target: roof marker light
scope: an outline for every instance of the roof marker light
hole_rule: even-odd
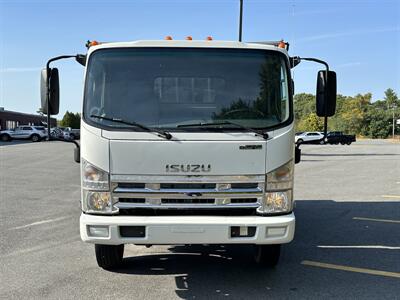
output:
[[[211,41],[214,39],[210,36],[207,36],[206,39],[207,41]]]
[[[188,36],[184,39],[188,40],[192,40],[192,37],[190,36]]]
[[[101,44],[97,41],[94,41],[96,40],[90,41],[88,40],[86,44],[86,47],[89,48],[93,46],[99,45]]]
[[[165,40],[172,40],[172,37],[171,36],[167,36],[166,35]]]
[[[281,48],[285,49],[286,47],[286,43],[282,40],[281,40],[278,45],[279,48]]]

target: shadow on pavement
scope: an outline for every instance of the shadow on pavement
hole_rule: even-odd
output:
[[[0,142],[0,147],[3,146],[7,146],[23,144],[30,144],[39,143],[37,142],[32,142],[31,140],[25,139],[27,140],[13,140],[5,142],[1,141]]]
[[[254,264],[252,258],[252,247],[247,245],[235,246],[210,245],[174,246],[169,247],[170,253],[144,255],[136,257],[125,257],[123,266],[114,272],[138,275],[175,275],[176,295],[184,299],[204,298],[265,299],[269,297],[285,298],[294,297],[308,298],[312,297],[367,298],[392,298],[398,296],[399,279],[394,278],[304,266],[300,263],[305,260],[394,272],[400,272],[400,251],[380,249],[326,249],[317,247],[323,245],[375,245],[400,246],[400,224],[392,223],[364,221],[353,219],[355,217],[391,219],[400,220],[400,202],[341,202],[310,200],[306,201],[298,201],[296,211],[297,220],[295,240],[291,243],[283,246],[280,263],[276,269],[265,269]]]

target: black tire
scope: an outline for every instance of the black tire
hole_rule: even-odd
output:
[[[257,264],[272,268],[273,267],[274,267],[278,264],[280,255],[280,250],[281,246],[282,245],[279,244],[275,245],[255,245],[254,250],[254,259]]]
[[[319,143],[320,145],[324,145],[325,144],[324,140],[320,140]]]
[[[6,142],[11,140],[11,138],[8,134],[4,134],[0,136],[1,141]]]
[[[75,140],[75,135],[74,134],[70,134],[69,136],[71,140]]]
[[[345,142],[341,141],[343,142],[340,142],[341,145],[345,145]]]
[[[303,143],[303,140],[302,139],[298,139],[296,143],[299,144]]]
[[[348,145],[351,145],[352,142],[349,141],[345,143]]]
[[[106,270],[111,270],[115,268],[121,264],[123,257],[124,247],[123,243],[122,245],[107,245],[95,244],[95,248],[96,260],[97,260],[98,266]]]
[[[36,134],[32,134],[30,138],[32,142],[39,142],[40,140],[40,136]]]

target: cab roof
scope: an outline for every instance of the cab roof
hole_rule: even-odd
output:
[[[89,46],[88,55],[89,55],[94,51],[101,49],[112,48],[119,48],[142,47],[171,47],[194,48],[219,48],[242,49],[260,49],[278,51],[288,56],[288,51],[284,48],[279,48],[278,45],[280,41],[274,42],[275,41],[267,42],[247,42],[249,43],[234,41],[203,40],[137,40],[139,41],[121,42],[95,42],[96,44],[92,46]]]

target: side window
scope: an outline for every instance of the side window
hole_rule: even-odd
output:
[[[281,116],[281,120],[285,120],[288,117],[289,113],[289,107],[288,102],[289,104],[288,93],[288,87],[287,74],[284,62],[282,62],[281,67],[280,77],[280,81],[281,103],[281,110],[280,108]]]
[[[32,130],[31,127],[26,126],[22,128],[22,130],[26,130],[27,131]]]

